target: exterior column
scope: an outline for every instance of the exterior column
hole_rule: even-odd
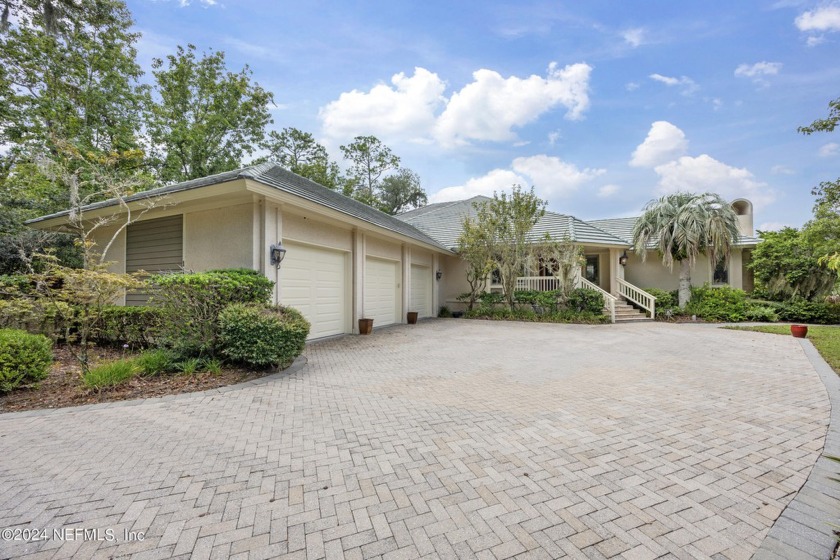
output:
[[[365,264],[365,255],[366,251],[365,242],[365,236],[363,232],[356,229],[353,235],[353,252],[352,257],[353,281],[352,332],[358,335],[358,319],[364,318],[364,286]]]
[[[618,284],[616,280],[619,274],[618,268],[622,268],[618,261],[621,254],[620,249],[610,248],[608,254],[609,263],[608,268],[609,274],[609,278],[607,291],[613,295],[618,297]]]
[[[417,311],[410,308],[411,280],[411,247],[407,245],[403,245],[402,250],[402,287],[401,285],[402,309],[400,323],[407,323],[407,311]]]
[[[432,304],[431,317],[437,317],[440,306],[440,287],[441,281],[437,280],[436,274],[441,265],[439,253],[433,253],[432,262],[432,283],[433,287],[432,292]]]
[[[274,282],[274,287],[272,299],[274,304],[279,304],[282,300],[281,294],[282,288],[280,280],[280,271],[276,266],[271,265],[270,254],[270,245],[282,242],[282,215],[278,205],[263,200],[261,222],[261,270],[268,279]]]

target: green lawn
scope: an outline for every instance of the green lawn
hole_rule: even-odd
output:
[[[830,326],[809,326],[807,338],[812,342],[815,347],[830,366],[840,375],[840,327]],[[763,325],[761,326],[745,326],[723,327],[732,330],[743,330],[791,336],[789,325]]]

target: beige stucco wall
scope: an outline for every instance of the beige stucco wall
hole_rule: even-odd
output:
[[[353,246],[352,230],[299,215],[287,211],[282,213],[282,237],[289,240],[307,243],[315,245],[347,251],[351,251]]]
[[[414,264],[431,267],[433,264],[433,258],[431,252],[420,249],[412,249],[410,253],[411,253],[411,263]]]
[[[251,268],[253,264],[253,205],[249,203],[234,206],[197,212],[184,212],[184,265],[186,270],[197,271],[238,267]]]
[[[125,273],[126,232],[124,228],[114,239],[114,235],[119,227],[115,225],[98,229],[94,232],[93,237],[95,244],[95,250],[99,253],[103,252],[113,237],[113,242],[104,256],[104,262],[106,262],[108,271],[115,273],[121,274]]]
[[[442,275],[441,280],[436,282],[439,290],[440,305],[449,307],[450,310],[463,310],[465,306],[459,302],[455,298],[461,294],[469,291],[469,285],[466,279],[466,273],[467,267],[465,262],[457,256],[451,255],[444,255],[439,260],[439,264]]]
[[[391,242],[368,235],[366,238],[366,255],[369,256],[392,260],[402,261],[402,248],[400,244]]]
[[[642,263],[640,257],[632,252],[628,252],[628,263],[624,271],[625,279],[630,283],[642,288],[656,288],[670,291],[677,290],[679,285],[679,265],[675,262],[673,271],[662,265],[661,258],[656,251],[650,251],[647,255],[646,262]],[[708,257],[700,255],[691,271],[691,285],[696,286],[701,286],[712,281],[713,273]],[[729,285],[735,288],[744,289],[742,269],[743,270],[742,249],[734,249],[732,253],[729,266]]]

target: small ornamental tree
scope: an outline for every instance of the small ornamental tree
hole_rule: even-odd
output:
[[[494,193],[494,198],[477,205],[477,220],[488,227],[492,233],[492,253],[495,267],[499,272],[505,302],[509,309],[513,309],[515,298],[514,294],[517,278],[522,274],[531,252],[531,233],[535,224],[545,213],[545,202],[536,196],[533,187],[528,191],[524,191],[520,185],[514,185],[510,194],[504,193]]]
[[[564,303],[575,288],[576,279],[581,267],[585,262],[582,249],[578,245],[574,244],[568,236],[561,240],[553,240],[547,235],[545,241],[535,247],[535,256],[543,261],[544,265],[550,268],[552,275],[560,281],[559,296]]]
[[[465,215],[462,221],[462,231],[458,239],[458,253],[466,265],[466,277],[470,290],[466,297],[468,310],[472,311],[478,297],[485,290],[488,276],[494,268],[493,249],[493,233],[487,221],[482,221]]]

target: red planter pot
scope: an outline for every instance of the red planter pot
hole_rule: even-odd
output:
[[[417,323],[418,317],[418,312],[407,312],[407,323],[412,325]]]
[[[373,319],[365,318],[361,318],[363,319],[359,319],[359,331],[361,335],[367,335],[371,334],[373,325]]]
[[[790,327],[792,336],[798,338],[806,338],[808,330],[807,325],[799,325],[795,324]]]

